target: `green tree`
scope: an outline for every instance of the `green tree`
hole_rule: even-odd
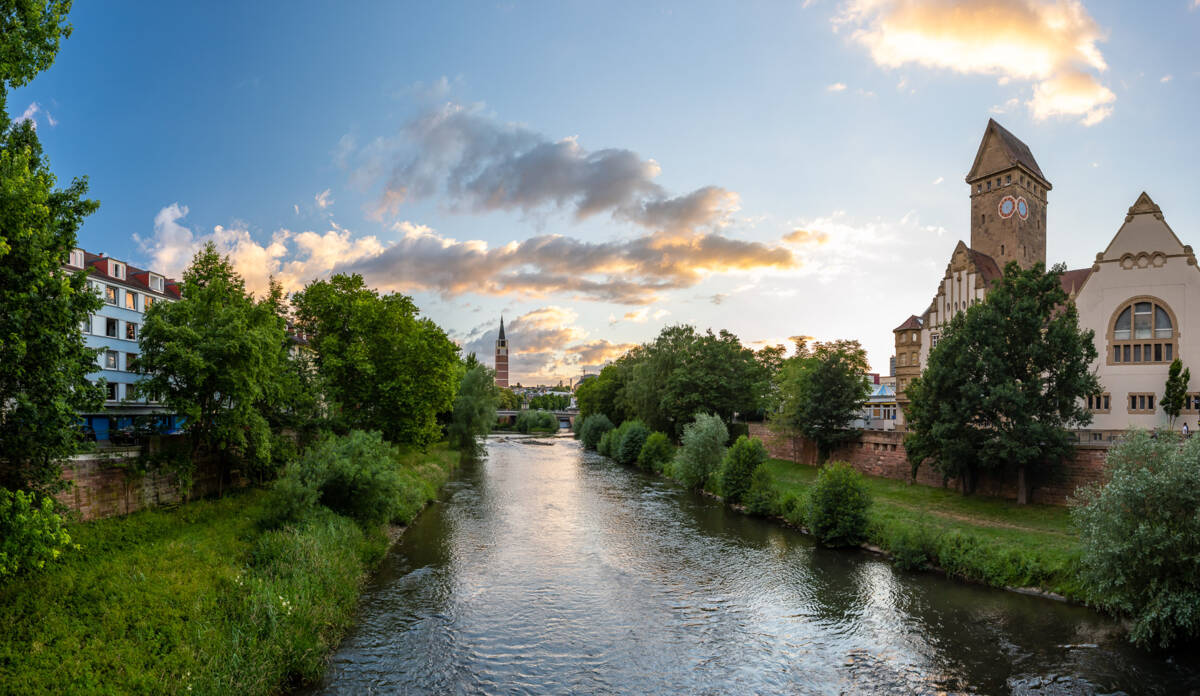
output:
[[[1190,380],[1190,369],[1184,368],[1180,358],[1175,358],[1169,368],[1168,377],[1165,384],[1164,393],[1160,403],[1163,410],[1169,417],[1172,429],[1184,405]]]
[[[859,414],[868,396],[866,353],[858,342],[842,340],[825,343],[819,342],[809,347],[805,339],[798,339],[796,346],[796,354],[784,362],[778,376],[778,393],[779,409],[772,419],[773,428],[789,432],[799,432],[817,445],[819,463],[824,464],[837,444],[857,438],[858,432],[848,427]]]
[[[1061,264],[1046,272],[1040,263],[1025,271],[1012,261],[983,301],[955,317],[930,355],[925,372],[908,387],[911,403],[906,416],[909,433],[905,442],[915,467],[926,458],[947,477],[960,477],[964,493],[973,493],[980,470],[998,471],[1009,465],[1017,471],[1019,503],[1027,503],[1033,484],[1073,451],[1074,441],[1067,428],[1089,424],[1092,415],[1082,406],[1084,397],[1101,392],[1090,365],[1096,358],[1092,331],[1079,329],[1077,311],[1060,285]]]
[[[505,410],[516,410],[520,408],[521,400],[513,390],[509,388],[501,388],[498,392],[498,408]]]
[[[697,489],[703,488],[720,466],[726,450],[725,444],[728,439],[728,431],[722,419],[718,416],[711,414],[697,413],[693,422],[688,424],[684,429],[680,447],[672,464],[672,472],[684,486]]]
[[[327,281],[314,282],[292,297],[299,325],[309,337],[330,402],[331,418],[339,429],[376,430],[393,442],[426,446],[442,436],[436,416],[451,409],[458,384],[459,367],[458,348],[433,321],[417,317],[418,311],[411,298],[398,294],[382,295],[366,287],[361,275],[337,274]]]
[[[630,379],[630,373],[633,363],[631,356],[627,355],[604,367],[597,376],[582,383],[576,390],[576,398],[581,416],[588,416],[602,413],[616,425],[623,421],[631,414],[624,396],[625,387]]]
[[[482,442],[496,422],[496,414],[499,391],[494,383],[494,371],[480,364],[467,371],[460,384],[453,406],[453,415],[448,431],[449,440],[452,446],[460,450],[464,457],[475,458],[482,456],[484,449]]]
[[[99,206],[86,198],[86,178],[74,179],[66,189],[59,189],[31,122],[10,123],[5,107],[8,90],[24,85],[53,62],[61,40],[71,34],[66,19],[70,2],[26,2],[6,0],[0,2],[0,297],[0,443],[0,487],[47,492],[61,488],[61,460],[79,450],[81,440],[75,427],[77,412],[99,408],[104,392],[85,377],[96,368],[96,352],[84,346],[79,326],[101,303],[87,288],[86,271],[64,272],[63,265],[76,243],[76,233],[85,218]]]
[[[730,503],[740,503],[749,491],[755,471],[767,461],[768,454],[761,440],[743,435],[728,449],[721,466],[721,489],[726,501]]]
[[[245,288],[243,279],[210,242],[198,251],[183,276],[180,301],[154,304],[147,313],[139,341],[140,353],[136,365],[144,378],[135,385],[137,393],[162,402],[168,409],[183,416],[191,439],[193,461],[202,450],[219,456],[226,474],[238,459],[253,470],[264,471],[271,465],[271,432],[263,407],[279,400],[285,330],[270,297],[258,302]]]

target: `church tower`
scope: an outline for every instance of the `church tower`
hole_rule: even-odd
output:
[[[970,188],[971,210],[971,249],[992,256],[1001,270],[1010,261],[1015,260],[1024,269],[1046,260],[1046,218],[1047,192],[1053,187],[1042,173],[1027,145],[990,118],[972,167],[965,179]]]
[[[509,386],[508,379],[508,348],[504,330],[503,318],[501,318],[499,333],[495,346],[495,383],[497,387],[506,388]]]

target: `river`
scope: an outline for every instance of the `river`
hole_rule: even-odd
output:
[[[560,436],[539,446],[513,438],[491,438],[486,461],[464,467],[406,533],[365,590],[358,622],[337,651],[325,680],[306,694],[1110,694],[1185,694],[1200,689],[1200,666],[1142,653],[1127,644],[1113,623],[1086,608],[950,581],[934,573],[902,572],[868,552],[820,550],[808,537],[767,521],[745,517],[672,483],[621,467]]]

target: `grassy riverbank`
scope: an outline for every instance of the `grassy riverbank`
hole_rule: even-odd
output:
[[[259,524],[269,500],[264,490],[244,490],[219,499],[71,526],[71,537],[83,547],[46,571],[0,585],[0,690],[11,693],[163,694],[270,694],[321,675],[326,658],[352,620],[360,586],[389,546],[385,528],[367,529],[324,509],[297,527],[265,532]],[[459,455],[441,444],[427,453],[405,452],[397,463],[406,488],[396,522],[409,522],[447,480]]]

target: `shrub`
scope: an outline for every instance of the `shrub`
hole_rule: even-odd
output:
[[[57,559],[63,551],[71,547],[71,538],[63,526],[62,519],[55,511],[54,501],[49,497],[21,491],[11,491],[0,487],[0,579],[23,571],[43,568],[47,562]]]
[[[885,542],[887,549],[891,554],[893,564],[904,570],[915,570],[924,567],[931,559],[931,555],[936,553],[936,540],[931,533],[925,527],[902,527],[889,539]]]
[[[612,443],[613,457],[618,463],[629,466],[636,463],[643,446],[651,432],[640,420],[630,420],[622,423],[614,432]]]
[[[731,446],[737,439],[743,436],[749,437],[749,424],[745,423],[737,422],[735,423],[731,423],[727,426],[729,439],[726,444]]]
[[[809,493],[806,517],[809,529],[822,545],[834,547],[856,545],[864,541],[867,525],[867,512],[871,501],[861,474],[843,463],[835,463],[821,469]]]
[[[689,488],[702,488],[719,466],[725,451],[725,443],[728,436],[726,426],[718,416],[698,413],[693,422],[685,426],[681,441],[681,447],[672,463],[672,470],[679,481]]]
[[[742,499],[747,513],[754,515],[765,516],[782,513],[782,503],[775,489],[770,474],[764,466],[758,466],[753,471],[750,478],[748,488]]]
[[[1134,431],[1110,451],[1105,465],[1110,477],[1106,486],[1082,488],[1071,512],[1080,534],[1082,578],[1097,605],[1134,619],[1130,639],[1141,645],[1167,646],[1175,642],[1200,636],[1200,499],[1200,438],[1191,438],[1181,448],[1178,438],[1161,432],[1153,439],[1146,431]]]
[[[607,457],[612,457],[612,442],[614,438],[615,430],[608,430],[602,434],[597,445],[596,450],[600,455]]]
[[[282,509],[269,515],[264,520],[270,527],[300,521],[317,503],[366,525],[383,523],[392,519],[401,500],[403,483],[397,470],[396,451],[378,432],[356,431],[344,436],[327,435],[316,442],[304,455],[276,484],[272,493],[273,503]]]
[[[740,503],[749,491],[753,474],[767,460],[767,452],[761,440],[749,438],[742,434],[726,454],[721,465],[721,482],[722,492],[726,500],[731,503]]]
[[[580,440],[582,432],[588,418],[587,416],[578,416],[573,422],[571,427],[574,439]]]
[[[601,438],[603,434],[615,428],[613,424],[604,414],[594,414],[587,417],[584,424],[580,430],[580,439],[586,449],[597,450]]]
[[[658,473],[663,473],[665,467],[669,462],[674,453],[674,449],[667,435],[661,432],[654,432],[648,436],[637,459],[637,464],[640,468]]]
[[[537,410],[526,410],[518,414],[515,426],[520,433],[541,432],[556,432],[559,428],[559,423],[557,417],[549,411]]]

